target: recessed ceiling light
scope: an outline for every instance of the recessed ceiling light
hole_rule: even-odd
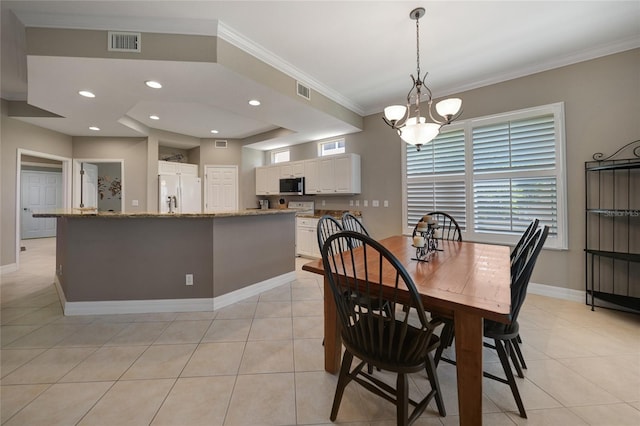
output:
[[[95,126],[90,126],[89,129],[93,131],[99,131],[100,129],[99,127]]]
[[[95,98],[95,94],[89,91],[85,90],[82,90],[78,92],[81,96],[89,98]]]
[[[213,134],[217,134],[220,132],[217,130],[211,130],[210,132]]]
[[[252,106],[258,106],[262,103],[259,100],[253,99],[249,101],[249,104]]]
[[[162,88],[162,84],[156,81],[150,80],[149,81],[145,81],[145,83],[148,87],[156,89]]]
[[[158,120],[160,119],[159,116],[155,115],[150,115],[149,118],[153,120]]]

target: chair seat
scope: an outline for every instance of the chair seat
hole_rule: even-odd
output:
[[[519,325],[517,320],[509,324],[501,323],[489,320],[485,320],[484,325],[484,331],[483,333],[485,337],[500,340],[509,340],[513,339],[517,337],[519,333]]]

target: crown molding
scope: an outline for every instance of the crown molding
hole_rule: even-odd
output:
[[[489,78],[464,84],[450,86],[438,89],[433,91],[433,98],[441,98],[480,88],[539,73],[575,64],[634,49],[640,48],[640,39],[636,37],[629,37],[629,38],[583,50],[575,52],[560,59],[544,62],[537,63],[531,66],[525,67],[509,72],[496,74]],[[381,113],[384,107],[374,107],[365,111],[365,115],[369,115]]]
[[[363,108],[344,96],[303,72],[290,63],[281,58],[260,45],[249,39],[222,22],[217,20],[217,36],[276,69],[308,86],[317,92],[346,108],[362,116],[366,113]]]

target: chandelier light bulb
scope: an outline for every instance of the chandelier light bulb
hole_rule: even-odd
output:
[[[406,106],[400,105],[393,105],[385,108],[384,110],[384,114],[387,119],[392,122],[394,121],[397,122],[405,116],[407,110]]]
[[[458,98],[451,98],[440,101],[436,105],[436,110],[439,115],[446,118],[454,116],[459,112],[462,104],[462,100]]]

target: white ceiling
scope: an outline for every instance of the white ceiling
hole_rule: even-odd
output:
[[[27,100],[30,104],[63,116],[63,118],[23,118],[29,122],[75,136],[97,136],[86,128],[92,123],[101,126],[100,136],[139,136],[152,127],[198,138],[239,139],[281,128],[290,130],[250,146],[266,149],[357,131],[355,127],[326,114],[304,107],[268,88],[214,64],[179,63],[75,58],[29,57],[26,72],[14,53],[22,35],[8,33],[7,20],[11,10],[24,26],[114,30],[183,34],[219,35],[362,116],[380,112],[385,105],[403,103],[411,84],[409,74],[415,73],[415,22],[409,19],[409,11],[418,6],[426,7],[427,15],[420,20],[421,70],[430,72],[426,82],[437,97],[629,49],[640,47],[640,1],[496,1],[429,1],[415,2],[391,1],[2,1],[2,97],[11,100]],[[154,74],[166,87],[156,92],[131,83],[146,80]],[[80,83],[99,93],[99,102],[88,101],[76,95]],[[250,97],[259,97],[264,105],[254,109],[245,104]],[[151,112],[162,117],[157,123],[147,118]],[[211,136],[213,127],[221,132]]]

